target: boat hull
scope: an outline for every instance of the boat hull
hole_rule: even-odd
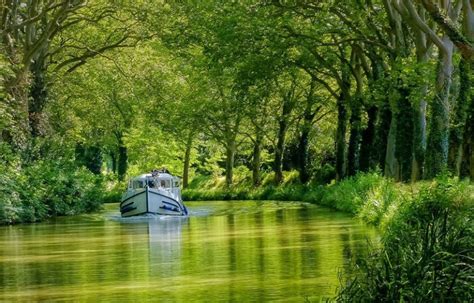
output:
[[[175,199],[157,190],[146,188],[124,197],[120,205],[120,209],[122,217],[127,217],[148,214],[183,216],[187,215],[187,211],[184,205]]]

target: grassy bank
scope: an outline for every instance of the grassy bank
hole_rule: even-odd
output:
[[[267,175],[261,187],[252,187],[246,177],[238,178],[235,186],[227,189],[222,179],[199,177],[191,183],[189,188],[183,191],[183,197],[184,201],[203,200],[268,200],[291,201],[302,201],[317,204],[350,213],[373,225],[384,225],[395,212],[401,202],[410,198],[419,190],[420,184],[414,186],[397,184],[375,173],[360,174],[352,178],[347,179],[341,182],[325,185],[303,185],[298,182],[298,176],[296,172],[291,172],[286,175],[286,182],[278,187],[271,184],[272,174]]]
[[[392,205],[392,214],[382,230],[382,245],[376,248],[370,246],[368,257],[353,261],[352,272],[344,277],[336,300],[340,302],[474,302],[474,212],[472,190],[466,184],[447,178],[441,178],[429,184],[422,185],[416,193],[404,198],[396,207]]]
[[[303,185],[298,182],[298,172],[286,172],[285,182],[279,186],[272,185],[273,174],[269,174],[265,176],[262,186],[258,187],[253,187],[250,182],[250,177],[245,175],[238,175],[234,186],[229,188],[225,186],[224,179],[200,176],[194,179],[188,188],[183,191],[183,200],[188,201],[204,200],[208,201],[219,200],[266,200],[289,201],[302,201],[312,203],[350,213],[367,223],[377,226],[385,226],[399,209],[400,205],[417,197],[421,189],[429,187],[439,181],[427,182],[419,182],[415,184],[406,184],[396,183],[383,177],[377,173],[362,173],[337,183],[333,183],[325,185],[317,185],[313,184]],[[454,180],[449,181],[461,186],[467,195],[474,199],[474,187],[466,182],[461,182]]]

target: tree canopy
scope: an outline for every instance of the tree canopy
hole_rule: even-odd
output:
[[[25,166],[31,160],[31,150],[60,142],[65,154],[71,154],[79,166],[85,166],[95,173],[111,173],[122,181],[126,176],[164,166],[183,176],[185,185],[197,174],[224,175],[226,184],[232,187],[234,168],[251,171],[254,186],[260,186],[263,172],[273,172],[275,184],[283,182],[284,170],[297,170],[302,182],[322,183],[343,179],[363,171],[377,170],[398,181],[415,181],[449,171],[456,176],[472,178],[474,174],[473,147],[472,43],[474,28],[473,2],[468,0],[438,1],[378,0],[341,3],[336,1],[207,1],[198,3],[186,1],[159,1],[3,0],[1,8],[0,87],[0,143],[20,155]],[[47,151],[37,157],[48,157]]]

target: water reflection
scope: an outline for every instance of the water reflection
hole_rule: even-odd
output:
[[[123,220],[117,216],[117,206],[113,205],[102,214],[60,219],[47,223],[0,228],[0,301],[24,300],[28,301],[73,299],[77,301],[134,301],[186,302],[191,301],[227,301],[231,302],[272,300],[301,302],[306,298],[316,301],[323,296],[332,296],[337,285],[337,271],[345,266],[349,256],[361,254],[367,237],[375,237],[374,232],[345,215],[306,204],[273,202],[188,202],[191,217],[187,218],[167,217]]]
[[[180,266],[182,244],[181,239],[182,225],[188,223],[187,218],[169,217],[164,217],[167,219],[155,220],[150,220],[147,225],[148,241],[149,245],[148,250],[150,269],[150,276],[155,277],[163,277],[179,275],[180,270]]]

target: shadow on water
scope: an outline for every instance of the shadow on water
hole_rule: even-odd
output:
[[[69,299],[94,302],[99,297],[104,302],[158,300],[162,302],[215,301],[235,302],[276,300],[302,302],[308,297],[312,302],[333,294],[338,283],[337,271],[347,265],[348,258],[362,252],[367,238],[375,238],[375,232],[346,215],[304,203],[247,201],[217,202],[189,202],[190,217],[170,217],[156,216],[120,218],[117,205],[110,205],[100,214],[63,218],[44,223],[0,228],[0,301],[47,301]]]

